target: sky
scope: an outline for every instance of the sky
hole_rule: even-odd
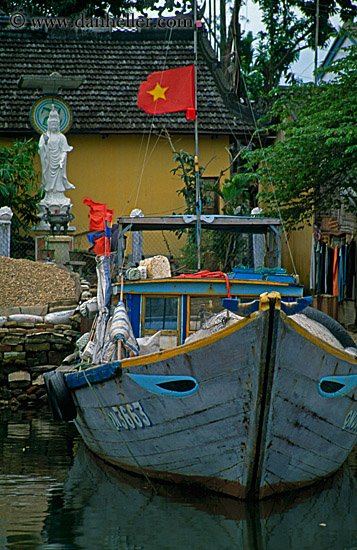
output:
[[[245,6],[242,7],[240,14],[241,29],[247,32],[252,31],[254,37],[262,27],[258,5],[249,0],[248,0]],[[304,82],[310,82],[314,81],[313,70],[314,72],[315,56],[313,50],[307,50],[300,53],[300,59],[292,65],[292,71],[298,78]],[[318,65],[323,61],[333,40],[332,38],[329,44],[325,49],[318,48]],[[332,17],[332,23],[337,30],[340,26],[340,21],[338,17]]]

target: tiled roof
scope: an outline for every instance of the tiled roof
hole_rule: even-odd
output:
[[[153,118],[137,107],[136,103],[139,85],[151,72],[193,64],[193,47],[192,30],[179,30],[173,32],[169,41],[169,31],[140,30],[142,32],[108,32],[53,30],[46,32],[42,30],[16,30],[2,27],[0,31],[0,133],[34,133],[29,118],[30,109],[34,102],[45,94],[41,90],[20,88],[18,83],[20,78],[27,75],[48,76],[55,71],[66,77],[82,77],[84,81],[77,90],[63,89],[57,93],[70,104],[73,112],[73,122],[71,133],[113,132],[118,133],[141,133],[150,130]],[[200,46],[198,69],[198,122],[200,133],[234,133],[237,137],[247,136],[252,131],[252,123],[238,107],[235,112],[229,108],[226,99],[230,95],[220,95],[216,86],[218,72],[217,63],[208,58]],[[166,128],[172,132],[193,132],[194,122],[186,120],[185,112],[156,115],[154,122],[154,129]],[[205,31],[201,29],[200,45]]]

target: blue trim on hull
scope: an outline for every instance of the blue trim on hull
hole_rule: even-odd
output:
[[[121,362],[116,361],[106,364],[100,365],[87,369],[84,375],[84,371],[80,371],[72,373],[65,373],[65,378],[67,386],[72,389],[87,386],[88,384],[87,379],[91,383],[99,383],[108,380],[112,378],[116,375],[121,374]]]
[[[194,394],[198,388],[198,384],[194,377],[186,376],[178,376],[156,375],[148,375],[125,373],[129,378],[148,391],[162,396],[175,397],[185,397]]]
[[[318,392],[322,397],[329,398],[333,398],[343,396],[349,392],[357,386],[357,375],[350,375],[342,376],[336,375],[334,376],[328,376],[324,377],[319,381],[318,388]]]

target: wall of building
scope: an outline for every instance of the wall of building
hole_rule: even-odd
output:
[[[139,135],[92,135],[82,136],[68,134],[67,139],[74,150],[68,154],[67,176],[76,189],[67,193],[73,204],[73,211],[75,218],[73,224],[84,230],[88,225],[88,206],[83,205],[83,199],[87,196],[97,202],[106,203],[109,208],[114,209],[114,216],[128,216],[133,208],[140,208],[145,215],[156,214],[169,214],[182,212],[185,205],[184,200],[176,192],[182,185],[182,181],[169,172],[177,165],[172,161],[173,153],[168,140],[154,135],[150,137]],[[200,164],[205,166],[208,162],[206,176],[215,176],[230,164],[227,149],[229,145],[228,138],[224,136],[213,139],[209,136],[202,136],[199,145]],[[194,153],[194,142],[192,136],[178,136],[172,140],[175,148]]]
[[[88,225],[88,206],[83,205],[83,199],[87,196],[97,202],[106,203],[109,208],[114,209],[114,216],[128,216],[133,208],[141,208],[145,215],[156,214],[169,214],[182,212],[185,206],[184,199],[175,192],[183,186],[181,179],[169,172],[177,165],[173,161],[173,151],[168,139],[157,135],[153,132],[151,137],[144,135],[90,135],[66,134],[68,142],[74,148],[67,156],[67,178],[77,189],[66,193],[73,205],[72,213],[76,216],[73,224],[84,231]],[[201,165],[206,166],[205,176],[210,177],[218,176],[221,170],[229,167],[229,136],[204,135],[199,137],[199,160]],[[194,137],[189,135],[171,136],[174,149],[194,153]],[[0,144],[11,144],[11,139],[0,138]],[[40,171],[39,158],[37,165]]]
[[[305,293],[309,293],[310,265],[311,252],[312,234],[312,225],[305,225],[303,229],[291,232],[288,239],[291,255],[285,241],[284,235],[282,232],[282,266],[286,269],[288,273],[294,273],[293,261],[295,266],[296,272],[299,276],[300,283],[304,285],[304,289]]]

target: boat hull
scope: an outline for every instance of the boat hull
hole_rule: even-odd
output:
[[[342,429],[346,416],[356,405],[356,390],[336,399],[327,399],[319,395],[317,389],[321,377],[333,374],[357,374],[357,361],[313,338],[278,310],[273,307],[234,324],[203,340],[157,354],[123,360],[120,372],[106,380],[90,383],[90,373],[102,367],[87,368],[87,383],[71,387],[71,375],[66,376],[77,410],[76,425],[86,444],[95,453],[112,464],[148,477],[198,485],[242,499],[261,499],[278,492],[307,485],[332,473],[340,467],[354,446],[356,435]],[[173,385],[175,391],[164,389],[175,377],[181,377],[188,384],[197,384],[181,394],[178,385]]]

